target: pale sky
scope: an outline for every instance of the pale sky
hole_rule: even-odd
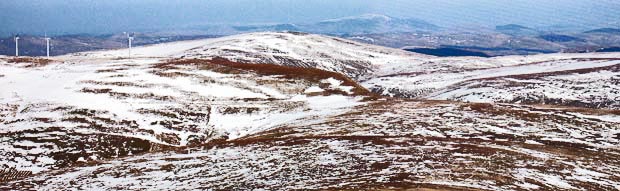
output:
[[[512,23],[535,27],[555,25],[567,25],[589,29],[593,28],[608,27],[620,28],[620,0],[449,0],[244,0],[0,0],[0,35],[9,35],[15,33],[41,34],[45,32],[52,34],[66,34],[85,33],[102,34],[126,31],[165,30],[183,29],[212,24],[288,23],[308,23],[333,18],[371,13],[421,19],[437,25],[446,27],[476,25],[494,26]]]

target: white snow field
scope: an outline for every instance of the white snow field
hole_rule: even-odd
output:
[[[300,33],[251,33],[220,38],[170,43],[133,48],[130,60],[125,49],[77,53],[51,58],[51,63],[41,59],[0,57],[0,190],[344,190],[376,189],[381,190],[620,190],[620,168],[619,53],[560,54],[485,58],[466,57],[440,58],[354,42],[333,37]]]

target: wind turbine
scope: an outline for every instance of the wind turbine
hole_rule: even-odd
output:
[[[19,47],[19,42],[18,42],[20,38],[19,35],[15,35],[14,39],[15,41],[15,56],[18,57],[19,57],[19,49],[18,45]]]
[[[135,33],[134,35],[134,33],[129,34],[131,33],[124,32],[126,35],[128,39],[128,44],[129,50],[128,48],[129,54],[129,56],[127,57],[131,58],[131,54],[132,42],[134,38]]]
[[[45,35],[46,45],[47,50],[46,48],[47,58],[51,57],[50,56],[50,42],[51,38],[47,37],[46,33]]]

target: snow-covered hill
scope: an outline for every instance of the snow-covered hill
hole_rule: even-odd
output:
[[[400,50],[366,44],[339,38],[320,35],[301,33],[252,33],[215,39],[211,41],[203,46],[187,51],[177,56],[187,58],[202,58],[223,57],[235,61],[253,63],[271,63],[289,66],[315,68],[342,73],[353,78],[358,78],[370,74],[380,65],[388,65],[396,63],[417,62],[423,58],[429,58],[430,56],[421,55]]]
[[[496,190],[607,190],[620,189],[620,114],[617,108],[620,54],[564,54],[486,58],[465,57],[441,58],[426,56],[324,36],[299,33],[253,33],[222,38],[170,43],[134,48],[130,60],[126,50],[87,52],[44,59],[0,57],[0,190],[207,190],[373,189]],[[419,98],[415,100],[373,95],[351,78],[380,94]]]

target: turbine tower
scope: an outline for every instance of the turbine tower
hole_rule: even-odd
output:
[[[19,57],[19,42],[18,42],[20,38],[19,35],[15,35],[14,39],[15,41],[15,56],[18,57]]]
[[[47,50],[46,53],[48,59],[50,56],[50,42],[51,38],[47,37],[47,35],[45,35],[46,45]]]

